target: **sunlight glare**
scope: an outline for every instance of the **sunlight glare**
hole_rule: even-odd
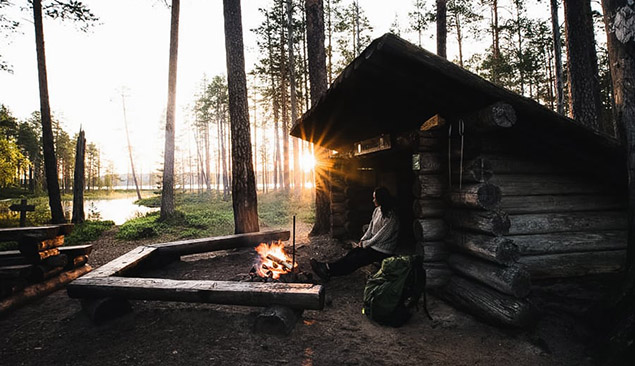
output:
[[[310,172],[315,166],[315,157],[311,154],[303,154],[300,158],[300,165],[304,172]]]

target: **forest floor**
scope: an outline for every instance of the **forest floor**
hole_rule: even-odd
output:
[[[422,312],[416,313],[407,324],[399,328],[380,326],[370,321],[361,313],[363,288],[367,277],[375,268],[368,266],[347,277],[335,278],[325,284],[328,304],[322,311],[305,310],[290,335],[271,335],[254,331],[255,318],[262,309],[249,307],[150,301],[133,301],[131,314],[95,326],[82,311],[79,301],[68,297],[63,289],[17,310],[0,320],[0,365],[272,365],[509,365],[595,365],[593,350],[589,345],[593,336],[575,315],[553,310],[544,312],[533,328],[526,330],[502,329],[485,324],[462,312],[458,311],[432,295],[428,297],[428,309],[434,321],[429,320]],[[246,275],[251,268],[255,253],[251,248],[188,256],[150,275],[163,278],[232,280]],[[309,258],[334,259],[347,251],[341,242],[325,237],[307,237],[308,225],[300,223],[297,235],[297,260],[302,270],[310,271]],[[94,247],[89,262],[93,267],[98,267],[140,245],[159,241],[151,240],[128,242],[114,239],[118,227],[114,227],[92,243]]]

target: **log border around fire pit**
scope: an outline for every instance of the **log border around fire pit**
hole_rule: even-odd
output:
[[[241,234],[147,245],[140,246],[102,266],[90,273],[68,284],[67,291],[69,297],[87,300],[82,302],[82,306],[106,297],[125,299],[192,302],[255,306],[265,306],[277,304],[299,309],[320,310],[324,308],[325,298],[323,286],[314,284],[264,283],[247,284],[229,281],[172,280],[152,278],[138,278],[130,276],[134,270],[144,265],[162,266],[181,256],[227,249],[253,247],[261,243],[280,240],[287,241],[290,237],[290,232],[283,230],[272,230],[262,232]]]

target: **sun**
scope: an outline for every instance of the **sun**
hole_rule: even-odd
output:
[[[303,170],[304,172],[308,172],[314,169],[316,161],[315,162],[315,157],[311,154],[304,154],[300,156],[300,166]]]

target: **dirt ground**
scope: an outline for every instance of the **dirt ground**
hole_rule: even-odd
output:
[[[323,311],[305,311],[290,335],[270,335],[253,331],[255,319],[262,308],[148,301],[132,301],[133,311],[123,317],[98,325],[93,325],[82,311],[78,300],[68,298],[65,290],[61,290],[15,311],[0,321],[0,365],[271,365],[276,364],[303,365],[594,365],[593,348],[587,346],[593,337],[574,315],[548,309],[531,330],[506,330],[487,325],[464,313],[460,312],[433,296],[428,296],[428,308],[434,320],[430,321],[420,311],[402,328],[384,327],[371,322],[361,313],[363,289],[366,277],[375,269],[370,266],[346,277],[333,279],[325,284],[328,304]],[[233,280],[245,276],[251,268],[254,252],[247,249],[186,257],[150,275],[164,278]],[[297,258],[302,269],[309,271],[309,258],[332,259],[345,252],[343,243],[323,237],[306,238],[307,227],[299,227]],[[114,240],[115,228],[93,243],[94,247],[89,263],[96,268],[143,243]]]

